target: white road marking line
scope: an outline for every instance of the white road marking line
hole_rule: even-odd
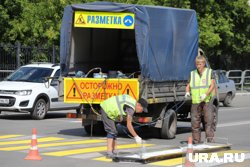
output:
[[[219,109],[219,111],[224,111],[237,110],[250,109],[250,107],[241,107],[239,108],[233,108],[223,109]]]
[[[217,127],[223,127],[236,126],[250,124],[250,121],[239,121],[241,122],[236,122],[226,123],[218,124]]]

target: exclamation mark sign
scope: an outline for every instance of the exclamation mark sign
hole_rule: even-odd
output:
[[[129,89],[127,89],[127,93],[129,96]]]
[[[75,87],[73,87],[73,96],[75,97],[76,96],[75,93]]]

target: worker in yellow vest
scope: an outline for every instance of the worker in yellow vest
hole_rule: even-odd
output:
[[[135,99],[128,95],[124,94],[125,95],[121,95],[110,97],[112,98],[107,99],[100,104],[101,108],[102,120],[104,124],[104,128],[107,133],[107,157],[111,158],[114,157],[114,152],[116,148],[117,143],[116,138],[118,133],[115,125],[115,121],[117,120],[122,121],[123,117],[123,116],[127,116],[126,120],[127,124],[127,127],[129,131],[134,138],[137,144],[142,144],[142,138],[138,136],[133,127],[132,122],[134,113],[139,113],[146,112],[147,114],[148,110],[147,109],[148,105],[147,101],[145,99],[141,98],[137,101]]]
[[[196,143],[200,143],[201,141],[201,132],[200,128],[201,120],[202,116],[204,118],[205,128],[205,132],[208,143],[209,142],[213,141],[214,133],[214,124],[213,126],[214,121],[214,117],[212,105],[213,104],[209,103],[215,88],[215,78],[212,72],[212,69],[208,68],[205,67],[206,63],[206,58],[202,55],[198,55],[195,60],[196,66],[197,69],[191,71],[190,78],[189,82],[186,87],[186,92],[185,96],[187,99],[190,95],[190,89],[191,91],[192,102],[191,113],[191,122],[192,130],[193,142]]]

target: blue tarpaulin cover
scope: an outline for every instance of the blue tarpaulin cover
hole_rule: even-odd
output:
[[[62,23],[60,38],[60,61],[62,74],[67,74],[69,70],[69,61],[71,42],[70,44],[74,12],[78,10],[118,12],[133,12],[135,15],[135,33],[136,49],[142,76],[153,81],[168,81],[187,80],[191,70],[195,68],[195,64],[194,62],[198,52],[198,38],[199,38],[196,14],[195,10],[155,6],[146,6],[130,4],[123,4],[108,2],[95,2],[91,3],[71,5],[65,7]]]

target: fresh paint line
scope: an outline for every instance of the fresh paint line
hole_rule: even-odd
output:
[[[112,162],[112,159],[108,158],[104,156],[102,157],[94,158],[93,160],[101,161],[108,162]]]
[[[16,140],[14,141],[8,141],[0,142],[0,145],[8,145],[23,144],[30,144],[31,142],[31,140]],[[39,138],[37,139],[38,143],[41,142],[46,142],[53,141],[64,140],[64,138],[52,137],[47,137],[43,138]]]
[[[43,155],[56,156],[60,157],[61,156],[67,156],[77,154],[82,154],[94,152],[106,151],[107,149],[107,147],[105,146],[101,146],[99,147],[85,148],[81,149],[77,149],[61,151],[53,152],[43,153]],[[120,145],[116,147],[119,149],[136,148],[141,147],[142,146],[135,144],[128,144],[126,145]],[[146,144],[143,146],[153,146],[153,144]]]
[[[0,139],[5,139],[19,137],[24,135],[14,134],[12,135],[4,135],[0,136]]]
[[[38,142],[38,148],[42,148],[53,147],[59,146],[76,145],[85,144],[102,143],[107,141],[105,140],[80,140],[82,141],[77,141],[63,142],[53,143],[43,144],[39,144]],[[20,146],[8,147],[0,148],[0,151],[11,151],[24,150],[30,148],[30,146],[26,145],[28,146]]]

